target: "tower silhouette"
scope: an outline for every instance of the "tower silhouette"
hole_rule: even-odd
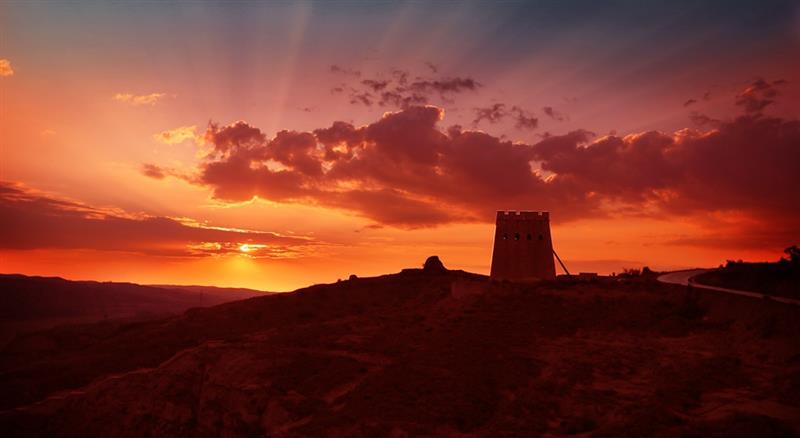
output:
[[[555,268],[552,243],[549,224],[549,213],[532,211],[498,211],[497,215],[491,269],[491,278],[501,280],[528,281],[555,278]]]

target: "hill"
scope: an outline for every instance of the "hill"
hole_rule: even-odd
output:
[[[685,288],[647,280],[600,279],[592,282],[553,281],[527,285],[489,282],[485,277],[458,271],[409,271],[373,278],[362,278],[190,310],[179,316],[127,324],[109,322],[57,328],[17,337],[0,355],[0,427],[7,436],[210,435],[340,436],[411,435],[566,435],[592,432],[595,436],[789,436],[800,431],[800,320],[797,307],[712,293],[688,296]]]
[[[182,313],[189,308],[210,306],[263,294],[259,291],[244,289],[234,289],[194,286],[173,286],[155,287],[126,283],[85,281],[71,281],[56,277],[36,277],[13,274],[0,274],[0,345],[5,345],[17,332],[46,328],[61,324],[94,322],[106,319],[131,319],[138,320]]]
[[[800,260],[792,260],[782,259],[776,262],[763,262],[757,263],[737,261],[728,261],[724,267],[701,274],[696,277],[696,282],[713,286],[744,290],[795,299],[800,299]]]

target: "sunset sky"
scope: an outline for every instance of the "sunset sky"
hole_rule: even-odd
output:
[[[658,269],[719,265],[727,259],[774,260],[800,237],[800,3],[796,1],[712,1],[373,2],[132,2],[125,4],[7,1],[0,4],[0,271],[81,279],[251,287],[280,291],[354,275],[377,275],[420,265],[428,255],[438,254],[447,267],[488,274],[496,209],[551,211],[554,247],[571,270],[606,273],[646,265]]]

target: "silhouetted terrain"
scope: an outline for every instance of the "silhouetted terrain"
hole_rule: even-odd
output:
[[[714,286],[738,289],[791,298],[800,299],[800,262],[792,262],[788,260],[782,260],[772,263],[754,263],[729,261],[725,267],[698,275],[694,280],[700,283]]]
[[[800,430],[800,313],[799,307],[712,293],[689,295],[684,287],[661,284],[648,279],[577,282],[562,280],[529,285],[489,282],[486,277],[457,271],[410,271],[373,278],[361,278],[186,311],[183,315],[129,324],[105,323],[58,328],[18,337],[3,350],[0,359],[0,428],[7,436],[230,435],[377,436],[473,433],[486,436],[590,433],[599,436],[791,436]]]
[[[181,313],[192,307],[209,306],[259,295],[259,291],[244,289],[232,289],[196,286],[171,286],[155,287],[126,283],[83,281],[71,281],[55,277],[33,277],[11,274],[0,274],[0,347],[9,341],[17,332],[45,328],[68,323],[83,323],[122,318],[138,320]]]

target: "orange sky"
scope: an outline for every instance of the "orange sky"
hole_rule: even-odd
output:
[[[17,3],[0,5],[0,228],[0,272],[148,283],[207,284],[285,290],[355,275],[376,275],[418,265],[435,253],[448,267],[488,273],[491,254],[494,209],[552,210],[554,246],[571,270],[607,273],[645,265],[660,269],[718,265],[728,259],[773,260],[800,235],[798,201],[792,190],[800,182],[798,56],[800,41],[796,9],[755,16],[736,7],[711,21],[689,22],[684,10],[664,10],[659,23],[619,28],[620,11],[594,13],[591,22],[574,7],[531,8],[458,3],[446,7],[414,4],[335,8],[321,3],[220,5],[28,5]],[[345,137],[326,138],[346,124],[352,128]],[[754,19],[743,32],[738,20]],[[274,138],[287,129],[285,141]]]

